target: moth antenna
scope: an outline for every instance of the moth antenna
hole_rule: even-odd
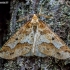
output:
[[[16,22],[20,22],[26,19],[27,17],[26,15],[26,17],[18,19]]]
[[[41,16],[49,19],[49,18],[54,18],[52,16],[48,16],[40,13],[39,14],[35,14],[33,15],[33,19],[39,18],[37,16]],[[28,16],[26,16],[17,20],[16,22],[21,22],[26,19]],[[30,14],[29,16],[32,16],[32,14]],[[36,15],[38,15],[36,16]]]
[[[49,19],[50,18],[54,18],[51,16],[49,16],[42,14],[42,8],[43,10],[42,5],[42,3],[40,9],[40,10],[38,15],[41,16],[42,16]]]
[[[39,16],[42,12],[42,3],[41,5],[41,9],[40,7]]]
[[[38,15],[49,19],[52,18],[53,18],[53,16],[43,15],[45,14],[40,14]]]
[[[24,20],[28,17],[28,15],[22,18],[20,18],[15,22],[20,22]],[[29,14],[29,16],[32,16],[32,14]]]

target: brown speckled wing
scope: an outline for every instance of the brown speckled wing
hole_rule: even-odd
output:
[[[55,34],[47,25],[48,24],[43,23],[45,22],[39,21],[40,23],[39,30],[38,30],[40,35],[37,41],[37,45],[39,50],[42,54],[45,54],[45,56],[50,56],[54,57],[58,59],[66,59],[70,57],[70,50],[66,44],[65,45],[64,41],[61,41],[63,40],[59,38],[58,35]]]
[[[70,50],[66,44],[57,36],[59,35],[57,35],[49,28],[47,24],[46,24],[42,21],[38,20],[37,15],[36,17],[35,13],[31,21],[29,21],[25,24],[11,37],[3,46],[0,51],[0,57],[6,59],[14,59],[15,57],[24,56],[34,56],[43,57],[50,56],[54,57],[58,59],[65,59],[70,58]]]
[[[23,56],[28,53],[29,53],[32,47],[33,43],[33,33],[31,27],[30,21],[29,21],[21,27],[15,34],[11,37],[10,38],[3,46],[0,51],[0,57],[7,59],[12,59],[19,56]]]

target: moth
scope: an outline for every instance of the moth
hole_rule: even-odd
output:
[[[48,26],[48,25],[41,20],[39,20],[37,16],[35,15],[37,14],[34,14],[31,20],[26,22],[26,23],[21,26],[23,27],[19,27],[21,28],[12,36],[10,38],[2,47],[0,51],[0,57],[6,59],[13,59],[20,56],[29,57],[27,56],[32,56],[45,57],[50,56],[54,57],[58,59],[66,59],[70,57],[70,50],[67,45],[66,45],[62,39],[60,39],[60,37],[53,32]]]

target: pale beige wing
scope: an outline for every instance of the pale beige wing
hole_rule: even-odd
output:
[[[29,21],[21,27],[14,35],[10,37],[10,38],[3,46],[0,51],[0,57],[6,59],[12,59],[19,56],[24,56],[28,53],[29,53],[32,47],[33,43],[33,37],[32,24],[31,26],[30,21]],[[30,54],[29,55],[30,57]]]
[[[60,59],[65,59],[70,57],[70,50],[66,44],[65,45],[64,41],[61,40],[58,36],[59,35],[57,35],[52,31],[51,30],[47,25],[48,24],[43,23],[45,22],[39,21],[39,25],[38,29],[39,33],[38,31],[39,35],[38,39],[37,37],[37,42],[36,42],[39,52],[41,52],[41,53],[46,55],[44,56],[50,56]],[[41,54],[41,56],[42,56],[42,55]]]

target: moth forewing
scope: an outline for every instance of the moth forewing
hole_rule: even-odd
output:
[[[57,35],[49,28],[47,24],[45,24],[42,20],[41,22],[35,14],[34,14],[31,21],[26,21],[28,22],[21,27],[20,28],[14,35],[10,37],[10,38],[3,46],[0,51],[0,57],[6,59],[14,59],[16,57],[23,56],[27,56],[25,57],[29,56],[33,56],[44,57],[50,56],[54,57],[58,59],[66,59],[70,57],[70,50],[66,44],[65,44],[63,40],[62,42],[62,38],[61,40],[58,35]]]

